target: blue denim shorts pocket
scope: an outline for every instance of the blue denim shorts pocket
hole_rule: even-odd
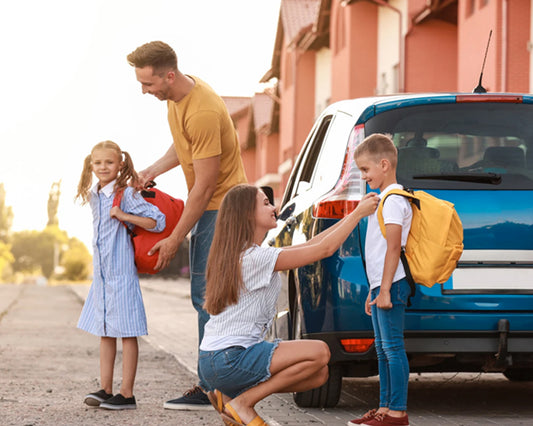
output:
[[[234,398],[246,390],[270,378],[270,365],[273,353],[279,343],[279,339],[274,342],[263,341],[246,348],[238,346],[234,346],[215,351],[200,351],[199,358],[199,374],[202,381],[206,386],[208,390],[212,390],[217,389],[231,398]]]

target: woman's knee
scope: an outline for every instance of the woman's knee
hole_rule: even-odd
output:
[[[325,365],[319,370],[316,376],[317,376],[318,386],[322,386],[325,382],[326,383],[329,378],[329,369],[328,365]]]

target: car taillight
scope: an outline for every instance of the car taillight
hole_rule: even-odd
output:
[[[346,352],[355,353],[363,353],[368,351],[374,342],[374,338],[364,338],[362,339],[341,339],[341,344]]]
[[[317,218],[322,218],[341,219],[353,211],[357,206],[362,197],[365,184],[361,179],[359,170],[356,165],[353,155],[356,147],[364,138],[364,125],[362,124],[355,127],[350,135],[342,170],[340,177],[334,189],[315,204],[313,208],[313,216]]]

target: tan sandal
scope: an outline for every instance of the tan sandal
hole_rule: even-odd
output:
[[[223,404],[222,393],[219,391],[215,389],[214,391],[210,391],[206,394],[209,400],[217,412],[220,414],[223,412]]]
[[[233,407],[228,403],[224,406],[225,408],[221,415],[226,425],[247,426],[268,426],[260,416],[258,415],[250,422],[247,424],[243,423],[243,422]]]

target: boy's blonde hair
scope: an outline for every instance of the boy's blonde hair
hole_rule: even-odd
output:
[[[398,152],[390,136],[385,134],[378,133],[374,133],[363,140],[356,148],[354,152],[354,159],[357,160],[357,158],[365,154],[371,157],[378,163],[381,159],[386,159],[390,162],[392,167],[396,169]]]

